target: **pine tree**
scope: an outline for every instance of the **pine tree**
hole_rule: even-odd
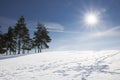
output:
[[[11,26],[8,28],[8,32],[6,34],[6,40],[5,38],[6,42],[6,47],[7,51],[5,52],[9,51],[11,55],[11,52],[15,52],[16,50],[16,42],[14,37],[15,33],[14,35],[14,30]]]
[[[15,34],[17,44],[18,54],[20,54],[22,48],[23,50],[24,53],[24,49],[23,49],[25,42],[25,40],[28,36],[29,38],[29,31],[27,27],[26,28],[25,20],[23,16],[21,16],[21,17],[18,21],[15,27],[15,32],[16,36]]]
[[[29,53],[29,52],[33,47],[33,43],[32,39],[29,38],[25,40],[25,43],[23,49],[28,51],[26,52]],[[23,53],[25,53],[24,51]]]
[[[51,39],[49,35],[47,34],[49,33],[46,28],[43,24],[39,24],[39,22],[37,26],[37,30],[38,31],[34,32],[34,37],[35,35],[34,39],[35,47],[39,48],[38,49],[38,53],[41,52],[42,49],[49,48],[48,44],[47,43],[51,41]]]
[[[0,33],[0,54],[4,54],[6,51],[5,47],[6,49],[6,44],[5,46],[6,42],[5,40],[5,36],[2,32],[1,30]],[[1,29],[1,25],[0,27]]]
[[[5,36],[5,35],[1,33],[0,34],[0,54],[4,54],[6,51],[5,47],[6,49],[6,47],[5,43],[6,45]]]
[[[23,55],[25,52],[25,50],[27,50],[29,54],[29,50],[31,50],[33,46],[32,43],[32,39],[29,39],[31,38],[27,35],[28,36],[24,36],[23,41],[22,50],[23,48]]]

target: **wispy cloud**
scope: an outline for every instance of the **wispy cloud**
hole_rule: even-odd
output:
[[[54,46],[55,50],[56,50],[56,46],[58,50],[94,50],[109,49],[119,49],[119,45],[116,45],[120,43],[120,39],[119,41],[120,38],[113,38],[117,36],[117,37],[120,36],[120,26],[115,26],[117,27],[113,27],[102,31],[96,32],[95,31],[93,32],[80,33],[79,35],[79,33],[75,35],[74,34],[70,36],[68,33],[67,36],[62,35],[64,36],[58,40],[57,41]],[[73,31],[72,33],[74,33]]]
[[[99,38],[110,37],[108,38],[116,36],[120,36],[120,26],[115,26],[117,27],[113,27],[102,31],[93,32],[89,32],[82,35],[80,35],[80,40],[84,41],[85,40],[95,39]]]
[[[42,24],[46,25],[44,26],[49,30],[47,31],[54,32],[63,32],[64,30],[64,26],[58,23],[52,22],[43,22]],[[35,30],[37,26],[38,22],[34,21],[29,21],[28,20],[27,25],[30,29]],[[41,23],[40,21],[39,23]]]
[[[116,26],[118,27],[114,27],[103,31],[95,32],[97,33],[91,35],[94,37],[98,37],[107,36],[120,36],[120,26]]]
[[[54,22],[43,22],[49,31],[54,32],[64,32],[64,26],[58,23]],[[10,26],[14,26],[16,24],[17,20],[5,17],[1,16],[0,17],[0,26],[2,26],[2,29],[3,31],[8,30],[6,29]],[[26,21],[27,26],[31,31],[35,30],[37,26],[37,22],[35,21]]]
[[[45,25],[49,31],[56,32],[63,32],[64,30],[64,26],[58,23],[50,22],[45,22]]]

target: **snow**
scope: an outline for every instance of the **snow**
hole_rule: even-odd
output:
[[[107,50],[105,51],[70,51],[52,52],[47,52],[35,54],[31,54],[27,55],[14,57],[10,58],[10,57],[7,58],[3,56],[3,58],[1,55],[0,62],[0,80],[120,80],[120,51],[118,50]]]

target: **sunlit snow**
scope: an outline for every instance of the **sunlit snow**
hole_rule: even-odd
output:
[[[5,59],[1,58],[0,63],[0,80],[120,80],[120,51],[116,50],[109,50],[105,51],[74,51],[48,52],[41,53],[37,54],[33,54],[17,57]]]

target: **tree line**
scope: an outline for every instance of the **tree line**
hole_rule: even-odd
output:
[[[44,24],[42,24],[38,23],[36,30],[34,33],[34,37],[32,38],[30,38],[29,30],[26,25],[25,22],[25,20],[23,16],[21,16],[20,19],[19,19],[14,27],[8,27],[8,29],[7,33],[2,33],[0,30],[0,54],[2,54],[6,53],[7,56],[9,52],[10,56],[12,54],[21,54],[21,53],[25,54],[26,50],[28,54],[30,50],[34,49],[36,54],[37,51],[38,53],[42,51],[42,49],[49,48],[48,44],[47,43],[51,42],[51,37],[50,39],[49,33],[46,28]]]

